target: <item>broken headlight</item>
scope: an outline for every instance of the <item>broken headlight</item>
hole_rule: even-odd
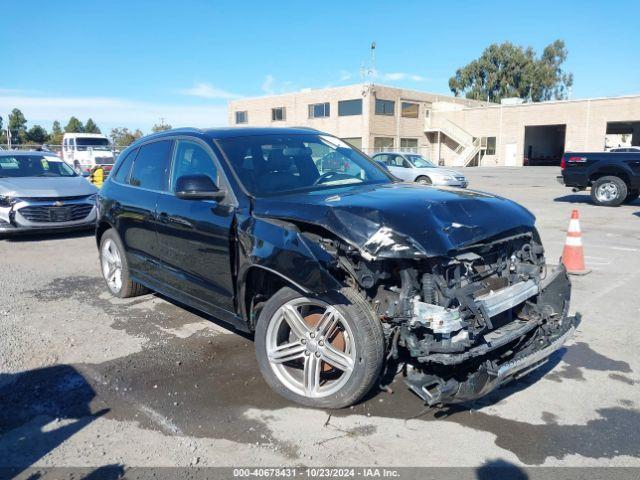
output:
[[[16,204],[16,200],[14,197],[8,196],[4,196],[0,195],[0,207],[11,207],[15,202]]]

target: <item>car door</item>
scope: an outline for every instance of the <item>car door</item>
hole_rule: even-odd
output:
[[[165,190],[168,177],[168,171],[173,142],[166,139],[145,144],[131,153],[135,158],[128,174],[124,171],[122,178],[120,170],[128,164],[129,156],[125,159],[116,175],[114,190],[114,201],[111,206],[120,238],[124,244],[130,268],[144,275],[156,277],[159,263],[159,257],[156,227],[156,209],[159,192]]]
[[[412,181],[410,168],[407,168],[408,163],[401,155],[395,154],[389,154],[388,157],[387,164],[389,167],[389,169],[393,175],[403,180],[408,181]]]
[[[169,285],[196,300],[229,311],[233,311],[233,285],[231,271],[230,244],[230,235],[235,209],[232,195],[224,178],[217,158],[211,148],[201,140],[194,138],[181,138],[176,141],[172,163],[169,190],[158,197],[158,219],[157,230],[163,268],[163,278]],[[175,196],[174,187],[178,178],[187,175],[208,175],[219,188],[228,191],[227,196],[221,200],[181,199]]]

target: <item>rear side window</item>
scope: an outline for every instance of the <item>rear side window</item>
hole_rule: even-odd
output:
[[[138,149],[132,149],[127,155],[120,164],[117,171],[113,177],[114,181],[121,183],[127,183],[128,178],[132,163],[136,157]]]
[[[141,146],[132,168],[129,184],[142,188],[161,191],[166,189],[167,172],[170,159],[172,144],[172,140],[163,140]]]

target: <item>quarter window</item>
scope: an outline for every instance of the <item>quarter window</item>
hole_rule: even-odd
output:
[[[129,184],[142,188],[160,191],[166,189],[167,170],[168,168],[172,145],[172,141],[168,140],[164,140],[146,144],[141,147],[133,165],[131,175],[129,180]]]
[[[346,100],[338,102],[338,116],[362,115],[362,99],[355,99],[353,100]]]
[[[308,106],[309,110],[309,118],[321,118],[330,116],[330,105],[329,101],[324,103],[311,104]]]
[[[272,121],[284,121],[286,118],[286,114],[285,107],[279,107],[277,108],[272,108]]]
[[[217,177],[217,169],[215,163],[206,149],[196,142],[185,140],[180,140],[177,143],[172,170],[172,185],[175,186],[176,180],[182,176],[191,175],[206,175],[216,184],[218,184]]]
[[[407,118],[419,118],[419,106],[417,103],[405,102],[401,102],[401,116]]]
[[[238,124],[247,123],[248,119],[247,111],[236,111],[235,114],[235,123]]]
[[[115,173],[114,180],[120,183],[127,183],[128,177],[131,170],[131,166],[137,155],[139,149],[132,149],[122,161],[119,166],[117,172]]]
[[[375,115],[383,115],[394,116],[395,101],[376,99],[375,106]]]

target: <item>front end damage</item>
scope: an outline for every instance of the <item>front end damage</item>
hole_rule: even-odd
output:
[[[431,257],[416,254],[412,259],[400,257],[399,253],[411,250],[413,246],[389,240],[377,251],[363,254],[362,250],[338,241],[332,241],[339,268],[346,272],[345,281],[350,281],[366,296],[373,310],[383,323],[387,341],[387,380],[402,370],[409,388],[429,405],[463,402],[477,398],[514,379],[521,377],[544,363],[554,351],[558,350],[573,333],[575,320],[567,316],[570,294],[570,283],[563,265],[552,269],[545,264],[544,252],[536,231],[524,229],[474,244],[443,256]],[[385,231],[377,233],[378,237],[392,238]],[[379,247],[380,238],[373,238]]]

